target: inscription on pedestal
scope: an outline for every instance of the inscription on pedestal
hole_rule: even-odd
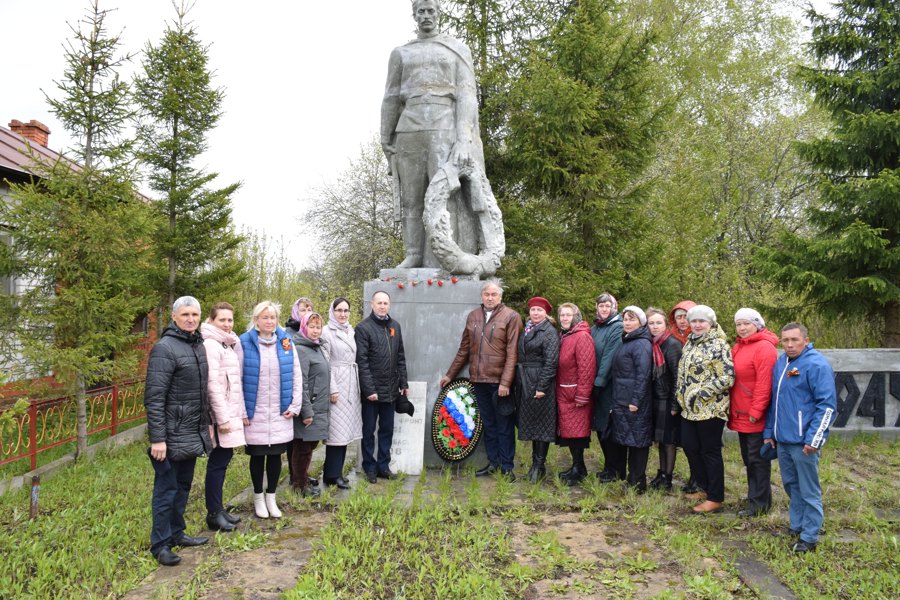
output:
[[[390,469],[394,472],[415,475],[420,474],[423,468],[424,458],[425,423],[427,414],[426,399],[427,383],[422,381],[410,381],[408,398],[415,408],[413,417],[403,414],[396,414],[391,455]]]

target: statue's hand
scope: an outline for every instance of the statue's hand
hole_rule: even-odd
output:
[[[391,144],[383,143],[382,148],[388,163],[388,169],[390,175],[391,173],[391,160],[392,156],[396,153],[395,147]]]
[[[462,141],[456,141],[451,159],[457,169],[462,170],[473,167],[473,161],[470,144]]]

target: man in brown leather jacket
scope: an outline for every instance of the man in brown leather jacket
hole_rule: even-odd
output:
[[[474,384],[476,398],[484,426],[484,439],[489,463],[475,473],[478,477],[494,473],[498,469],[505,475],[512,476],[515,450],[515,417],[511,409],[513,405],[510,393],[515,373],[518,339],[522,329],[522,321],[518,313],[502,304],[503,291],[499,279],[486,280],[481,291],[482,305],[469,313],[456,357],[440,383],[442,387],[451,381],[468,362],[469,368],[469,378]]]

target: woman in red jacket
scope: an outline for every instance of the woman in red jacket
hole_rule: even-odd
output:
[[[592,408],[591,395],[596,368],[596,358],[589,325],[583,321],[579,308],[572,303],[563,303],[558,310],[561,332],[559,356],[556,383],[556,398],[558,410],[558,432],[557,443],[561,446],[568,446],[572,457],[572,467],[559,475],[562,482],[569,486],[577,485],[587,476],[583,453],[590,443]]]
[[[766,329],[764,320],[758,312],[749,308],[741,308],[735,315],[737,341],[732,350],[735,374],[735,383],[731,390],[728,427],[738,433],[742,457],[747,473],[748,485],[748,501],[746,507],[737,512],[739,516],[756,516],[766,514],[771,506],[771,488],[770,484],[771,462],[762,458],[759,453],[762,444],[766,413],[771,399],[772,373],[777,357],[778,336]]]

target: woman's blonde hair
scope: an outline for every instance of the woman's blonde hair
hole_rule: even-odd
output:
[[[260,314],[267,310],[271,309],[275,314],[276,322],[280,318],[281,306],[273,301],[266,300],[259,303],[253,308],[250,321],[248,324],[247,331],[250,331],[256,328],[256,322]]]

